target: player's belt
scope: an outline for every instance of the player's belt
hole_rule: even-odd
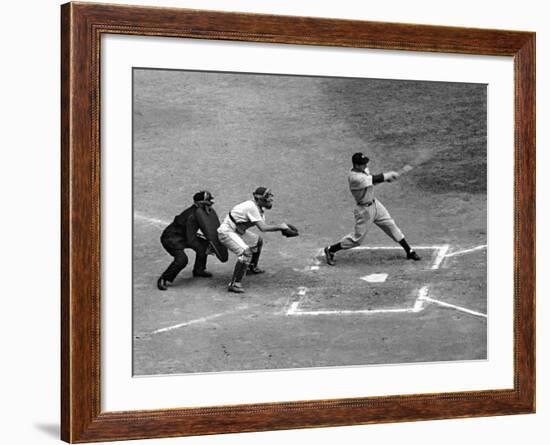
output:
[[[230,211],[228,214],[228,215],[231,221],[236,225],[237,225],[237,223],[233,216],[232,215]]]
[[[242,235],[241,236],[245,234],[249,227],[253,227],[251,226],[253,225],[245,222],[238,223],[235,219],[231,214],[230,211],[228,214],[230,219],[233,223],[235,225],[235,229],[234,229],[238,235]]]

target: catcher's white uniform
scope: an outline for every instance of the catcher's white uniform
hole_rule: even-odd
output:
[[[254,226],[259,221],[265,221],[264,213],[252,199],[239,204],[232,208],[230,212],[225,218],[217,231],[219,240],[229,250],[238,256],[242,255],[247,249],[254,250],[258,243],[259,235],[247,229]]]

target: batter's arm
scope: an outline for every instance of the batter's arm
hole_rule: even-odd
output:
[[[374,185],[384,182],[384,173],[380,173],[378,174],[372,175],[372,181]]]
[[[373,175],[372,176],[372,181],[373,185],[376,185],[385,182],[391,182],[395,180],[400,176],[398,172],[393,171],[389,171],[387,172],[381,173]]]

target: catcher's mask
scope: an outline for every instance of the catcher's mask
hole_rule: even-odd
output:
[[[260,206],[264,208],[271,209],[274,195],[269,188],[263,187],[258,187],[253,193],[253,197]]]
[[[214,203],[212,194],[208,191],[204,190],[198,192],[193,195],[193,198],[194,204],[205,209],[207,211],[209,211],[211,207]]]

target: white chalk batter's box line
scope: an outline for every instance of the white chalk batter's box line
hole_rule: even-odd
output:
[[[428,286],[423,286],[419,291],[416,299],[412,307],[362,310],[327,310],[311,311],[299,310],[300,304],[307,299],[307,293],[309,289],[306,287],[299,287],[297,294],[300,299],[291,303],[285,314],[289,316],[306,316],[335,315],[365,315],[384,314],[407,313],[417,313],[423,311],[429,302],[431,303],[487,319],[487,315],[480,312],[434,299],[428,296]],[[447,243],[443,245],[425,246],[415,246],[415,250],[425,250],[429,249],[437,251],[431,269],[437,271],[445,258],[468,253],[487,248],[487,244],[468,249],[447,253],[450,247]],[[393,246],[378,246],[374,247],[366,246],[360,246],[353,249],[356,250],[392,250],[401,249],[401,247]],[[318,256],[323,254],[322,249],[318,254]]]
[[[430,268],[433,270],[438,269],[441,265],[445,257],[457,254],[455,253],[447,255],[450,245],[448,244],[442,244],[444,245],[420,246],[415,246],[414,250],[433,250],[437,252],[434,259],[433,263]],[[349,250],[402,250],[402,246],[357,246]],[[323,248],[320,248],[314,256],[313,265],[306,268],[309,270],[319,270],[321,262],[318,258],[324,256]]]
[[[415,246],[413,250],[436,250],[436,255],[434,261],[431,267],[432,270],[438,269],[446,256],[450,246],[449,244],[442,244],[444,245],[420,246]],[[353,250],[401,250],[404,249],[400,246],[359,246],[352,249]]]
[[[424,310],[428,303],[432,303],[472,315],[487,319],[487,315],[470,309],[448,303],[429,297],[428,292],[428,286],[424,286],[419,291],[416,299],[412,307],[380,309],[356,310],[330,310],[308,311],[299,310],[299,306],[307,295],[308,288],[299,288],[298,294],[301,299],[292,303],[286,313],[287,316],[300,316],[345,315],[366,315],[385,314],[408,313],[418,313]]]

